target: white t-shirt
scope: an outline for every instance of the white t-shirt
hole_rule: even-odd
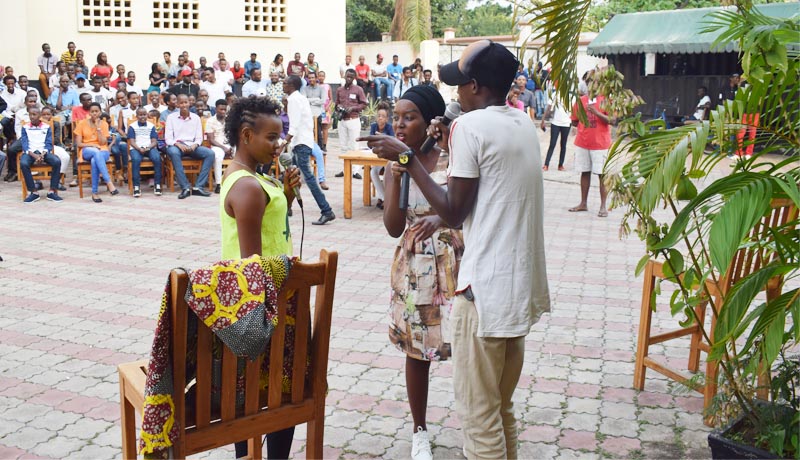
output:
[[[351,69],[355,70],[355,65],[351,63],[352,64],[344,64],[344,63],[339,66],[339,68],[341,79],[341,84],[344,85],[345,83],[344,75],[347,70]]]
[[[696,110],[694,114],[694,118],[698,120],[702,120],[704,116],[705,112],[705,108],[700,108]],[[706,95],[701,98],[696,107],[702,106],[706,104],[710,104],[710,99],[708,95]]]
[[[200,88],[204,89],[208,92],[209,96],[209,105],[213,106],[217,100],[226,98],[225,92],[231,90],[231,88],[224,80],[217,79],[215,83],[212,83],[207,81],[201,83]]]
[[[386,72],[386,65],[384,64],[372,64],[371,69],[372,75],[379,76],[385,72]],[[384,77],[388,78],[388,74]]]
[[[477,335],[481,337],[518,337],[527,335],[530,328],[544,312],[550,311],[550,300],[546,273],[543,231],[543,188],[540,151],[535,126],[527,114],[504,104],[466,113],[453,122],[450,131],[450,162],[448,177],[479,178],[475,206],[463,223],[465,247],[458,276],[458,291],[471,286],[479,319]]]
[[[217,70],[216,72],[215,70],[215,75],[217,82],[223,81],[227,85],[229,81],[234,80],[234,78],[233,74],[230,70],[220,71],[222,70]]]
[[[206,120],[205,129],[204,134],[213,133],[215,141],[228,147],[230,146],[225,135],[225,121],[219,121],[215,116]]]
[[[249,80],[243,85],[242,90],[242,97],[248,97],[252,95],[257,95],[258,91],[262,88],[266,93],[266,87],[269,80],[262,79],[258,82],[253,80]]]
[[[145,110],[149,111],[148,112],[148,113],[152,110],[157,110],[159,113],[163,113],[168,108],[166,105],[162,104],[157,107],[157,108],[152,105],[153,104],[149,104],[144,106]]]
[[[563,109],[561,103],[557,97],[553,99],[551,104],[553,112],[551,123],[556,126],[563,127],[567,127],[572,125],[570,113]]]

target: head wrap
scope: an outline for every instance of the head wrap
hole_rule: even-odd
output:
[[[416,105],[420,112],[426,124],[430,124],[431,120],[438,116],[444,115],[446,107],[443,99],[439,92],[435,87],[426,85],[417,85],[407,90],[400,99],[403,100],[408,100]]]

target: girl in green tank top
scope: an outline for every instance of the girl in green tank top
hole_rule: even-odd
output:
[[[282,122],[277,112],[279,106],[263,98],[246,98],[238,101],[232,106],[226,120],[225,130],[230,144],[236,147],[234,156],[223,178],[221,189],[220,216],[222,235],[222,259],[246,257],[256,254],[264,256],[292,255],[292,244],[287,211],[290,202],[294,197],[291,187],[300,183],[299,174],[295,169],[285,175],[285,184],[255,172],[257,163],[269,167],[281,150],[279,142],[282,129]]]
[[[263,256],[292,255],[292,245],[287,210],[295,196],[291,189],[301,183],[298,169],[286,171],[283,184],[276,180],[256,173],[256,165],[261,164],[268,168],[281,152],[280,143],[283,125],[279,115],[281,107],[266,98],[251,97],[237,100],[230,108],[225,125],[225,133],[230,145],[235,147],[235,154],[222,179],[220,206],[220,216],[222,235],[222,259],[233,259],[244,258],[257,254]],[[289,458],[294,431],[293,427],[267,435],[268,458]],[[237,458],[247,455],[247,442],[240,442],[235,445]]]

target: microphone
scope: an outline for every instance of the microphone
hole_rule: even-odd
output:
[[[446,108],[444,115],[441,120],[441,122],[444,126],[448,126],[452,121],[461,115],[461,105],[457,102],[451,102]],[[424,143],[422,145],[420,149],[420,153],[428,153],[433,147],[437,141],[434,137],[428,136]]]
[[[292,155],[285,151],[279,155],[279,163],[282,168],[287,172],[294,167],[292,163]],[[299,191],[299,187],[296,186],[292,188],[296,200],[301,209],[303,208],[303,204],[301,196]]]
[[[402,174],[401,178],[399,202],[399,209],[406,210],[408,206],[408,202],[410,182],[410,177],[407,171]],[[461,115],[461,105],[457,102],[452,102],[447,107],[441,121],[444,126],[448,126],[456,118]],[[420,153],[424,154],[429,152],[437,142],[437,139],[431,136],[428,136],[420,148]]]

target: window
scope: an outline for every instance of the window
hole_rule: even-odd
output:
[[[131,0],[81,0],[80,6],[81,24],[81,29],[97,30],[100,29],[127,29],[131,28]]]
[[[195,30],[199,29],[199,1],[195,0],[185,1],[153,1],[153,29],[184,30]]]
[[[287,32],[287,15],[286,6],[287,0],[244,0],[244,17],[245,31],[263,34],[281,34]]]

